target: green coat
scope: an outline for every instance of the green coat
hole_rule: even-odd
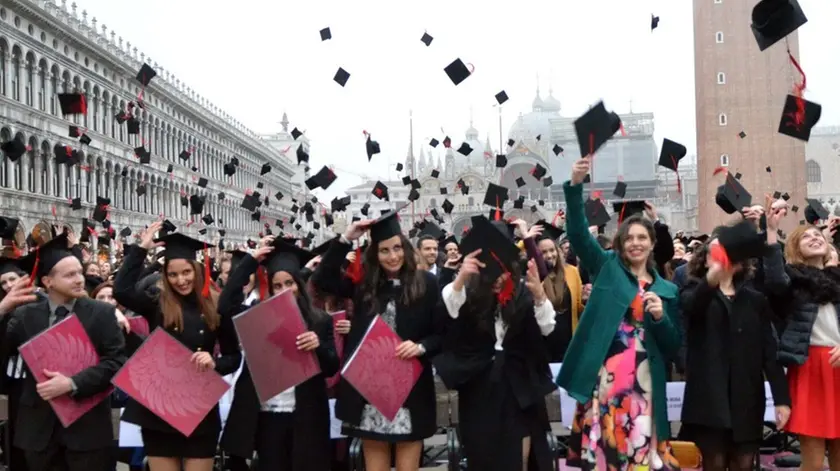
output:
[[[581,404],[592,398],[598,373],[605,361],[608,350],[616,334],[619,325],[627,310],[639,291],[637,278],[632,274],[614,251],[604,251],[589,231],[584,209],[582,185],[572,185],[566,181],[564,191],[567,205],[566,220],[567,237],[580,261],[580,266],[589,272],[594,282],[591,294],[567,352],[556,382]],[[670,438],[670,426],[667,415],[666,379],[665,357],[674,358],[681,344],[678,311],[679,297],[677,287],[651,270],[654,281],[649,289],[662,299],[664,315],[658,322],[646,313],[644,323],[646,334],[644,345],[647,352],[653,387],[653,410],[658,438],[662,440]]]

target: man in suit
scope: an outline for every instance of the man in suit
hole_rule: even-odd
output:
[[[75,314],[91,341],[100,358],[99,363],[69,378],[60,372],[43,370],[48,380],[38,383],[28,367],[21,397],[16,426],[15,445],[24,450],[29,471],[107,471],[111,465],[110,449],[113,438],[110,404],[108,400],[103,401],[65,429],[47,401],[65,395],[78,399],[88,398],[108,389],[112,378],[125,361],[123,335],[117,323],[113,306],[87,298],[82,266],[78,258],[69,251],[66,233],[61,235],[21,259],[20,267],[30,275],[20,280],[0,303],[0,316],[10,316],[5,337],[0,340],[4,349],[15,349],[71,314]],[[30,279],[45,289],[46,298],[36,299]]]
[[[417,247],[424,260],[429,267],[429,272],[435,275],[438,275],[438,267],[439,245],[438,241],[432,234],[425,234],[420,236],[417,243]]]

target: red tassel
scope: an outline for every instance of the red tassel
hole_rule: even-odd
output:
[[[715,168],[713,172],[713,176],[715,176],[721,173],[726,172],[727,172],[727,168],[723,166],[718,166],[720,167]]]
[[[508,275],[502,286],[500,290],[496,295],[497,301],[503,306],[509,301],[513,298],[514,290],[514,286],[510,272],[505,269],[504,273]],[[498,264],[504,269],[505,266],[494,252],[491,252],[491,255]]]
[[[266,267],[260,266],[257,271],[257,284],[258,282],[260,300],[264,300],[268,298],[269,286],[269,281],[267,272]]]
[[[799,127],[805,122],[805,101],[802,96],[807,85],[807,78],[803,70],[798,62],[794,57],[788,48],[788,53],[790,61],[800,74],[801,76],[801,83],[794,83],[794,94],[796,97],[797,110],[792,117],[793,122],[795,126]]]
[[[722,245],[718,243],[713,243],[710,248],[710,256],[711,260],[721,264],[725,270],[729,270],[731,267],[731,262],[725,249]]]
[[[670,154],[670,157],[674,166],[677,177],[677,181],[678,193],[681,194],[681,181],[678,168],[678,163],[674,156]]]
[[[22,252],[15,242],[13,240],[12,244],[13,250],[13,258],[17,259],[18,258],[22,257]]]
[[[501,211],[500,204],[500,199],[497,195],[496,200],[496,211],[494,215],[494,219],[497,221],[501,220]]]
[[[203,263],[204,267],[204,284],[202,288],[202,296],[207,298],[210,294],[211,276],[209,251],[205,242],[203,251],[204,255]]]
[[[558,210],[555,215],[552,221],[552,225],[555,226],[556,226],[557,219],[562,215],[563,215],[563,211],[562,210]]]
[[[34,283],[37,277],[37,272],[40,260],[40,246],[35,248],[36,253],[35,260],[32,271],[30,275],[30,279],[29,286],[31,287]]]
[[[363,280],[364,274],[362,264],[362,255],[361,248],[357,247],[355,251],[356,256],[354,260],[346,270],[345,275],[355,284],[359,284]]]

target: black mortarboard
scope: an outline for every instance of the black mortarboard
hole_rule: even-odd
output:
[[[21,273],[22,271],[19,265],[21,260],[17,258],[4,257],[0,257],[0,276],[1,276],[7,273]]]
[[[541,134],[539,134],[535,137],[536,141],[540,141],[541,139]]]
[[[143,145],[134,149],[135,156],[139,158],[141,164],[146,164],[150,163],[151,157],[151,152],[147,150]]]
[[[754,7],[752,11],[752,21],[751,28],[761,51],[763,51],[793,32],[808,21],[797,0],[761,0]]]
[[[496,94],[495,98],[500,106],[502,104],[505,102],[509,100],[508,96],[504,90]]]
[[[810,224],[814,224],[818,221],[828,219],[830,213],[829,212],[818,199],[806,198],[808,205],[805,209],[805,220]]]
[[[410,175],[404,175],[401,180],[404,185],[410,185],[412,181],[412,179]]]
[[[147,192],[146,184],[144,183],[140,183],[136,188],[135,193],[139,196],[144,196]]]
[[[123,177],[127,177],[128,175],[128,169],[129,168],[125,167],[121,170],[121,176]]]
[[[24,257],[20,259],[19,264],[20,269],[34,277],[39,284],[42,277],[47,276],[56,265],[65,258],[74,257],[73,253],[68,249],[68,240],[66,232],[62,232],[43,245],[31,251]]]
[[[86,96],[84,94],[76,93],[64,93],[58,94],[58,98],[61,110],[63,115],[82,114],[86,114],[87,106]]]
[[[520,188],[526,185],[525,179],[521,177],[517,177],[515,181],[515,185],[516,184],[518,188]]]
[[[618,217],[618,222],[619,224],[628,218],[636,214],[643,214],[646,208],[646,204],[645,201],[636,200],[632,201],[613,202],[613,211]]]
[[[197,231],[201,235],[206,235],[207,233],[207,229],[205,228],[203,228]]]
[[[766,245],[766,238],[762,233],[758,232],[753,224],[748,221],[742,221],[733,226],[725,226],[719,231],[717,239],[726,252],[727,256],[732,263],[737,263],[762,256]]]
[[[165,248],[165,260],[183,259],[188,260],[196,260],[197,257],[196,253],[206,248],[211,248],[213,246],[180,233],[173,233],[161,237],[156,240],[159,242],[164,242]]]
[[[412,202],[417,200],[420,198],[420,194],[418,190],[413,188],[412,189],[409,193],[408,198],[407,196],[408,201],[412,201]]]
[[[296,153],[297,161],[299,165],[302,162],[308,162],[309,160],[309,155],[307,151],[305,150],[303,145],[302,144],[298,146]]]
[[[337,71],[333,79],[337,83],[341,86],[344,87],[350,77],[350,75],[347,71],[340,67]]]
[[[521,209],[524,207],[525,197],[520,195],[515,201],[514,199],[513,205],[514,209]]]
[[[306,180],[306,185],[308,189],[313,190],[319,187],[326,190],[335,181],[337,177],[333,171],[328,166],[323,166],[321,170],[318,173]]]
[[[488,182],[488,187],[486,191],[483,203],[484,204],[494,208],[502,208],[509,197],[508,192],[508,188]]]
[[[254,196],[253,194],[249,195],[246,194],[240,206],[240,207],[245,209],[249,211],[254,211],[256,208],[260,198]]]
[[[410,183],[412,188],[412,189],[419,190],[422,186],[418,179],[412,179]]]
[[[540,164],[538,162],[533,169],[530,172],[531,175],[538,180],[542,179],[546,174],[547,173],[547,169]]]
[[[298,275],[300,271],[315,255],[311,252],[300,248],[282,238],[276,238],[272,244],[275,250],[267,256],[263,263],[267,270],[270,278],[276,273],[282,271],[294,275]]]
[[[421,36],[421,40],[428,48],[432,42],[434,38],[426,32],[425,31],[422,37]]]
[[[581,158],[593,154],[613,136],[621,128],[621,121],[619,117],[616,113],[607,111],[602,101],[601,101],[576,120],[574,124],[581,153]]]
[[[82,133],[81,128],[75,125],[69,125],[68,134],[69,137],[76,138],[80,137]]]
[[[251,214],[251,220],[254,221],[258,222],[261,220],[262,216],[260,211],[258,209]]]
[[[179,158],[182,160],[189,160],[189,159],[191,156],[191,152],[188,150],[184,150],[179,153]]]
[[[620,198],[624,198],[626,194],[627,185],[626,183],[622,181],[618,181],[613,191],[613,195],[614,195]]]
[[[659,158],[658,165],[664,167],[673,171],[678,172],[678,166],[680,161],[687,153],[686,147],[676,142],[665,138],[663,142]]]
[[[454,205],[447,199],[446,198],[442,204],[442,208],[446,214],[451,214],[452,210],[454,209]]]
[[[456,86],[463,82],[466,78],[470,76],[471,72],[463,62],[458,58],[448,65],[444,70],[451,80]]]
[[[346,196],[341,198],[335,197],[331,202],[331,212],[339,211],[343,211],[350,205],[351,201],[351,196]]]
[[[543,180],[543,186],[547,188],[548,187],[550,187],[553,183],[553,178],[550,176],[544,179]]]
[[[92,219],[96,221],[101,223],[107,218],[108,212],[108,208],[111,203],[110,198],[106,198],[97,196],[97,200],[92,217]]]
[[[266,163],[262,165],[260,173],[261,176],[267,174],[271,172],[272,168],[270,164],[268,163]]]
[[[140,133],[140,121],[132,116],[127,122],[127,135],[136,135]]]
[[[258,181],[256,187],[258,189],[263,189],[264,187],[264,185],[262,181]]]
[[[444,186],[443,186],[439,188],[439,191],[441,195],[445,195],[448,194],[448,189]]]
[[[172,173],[174,171],[174,167],[173,164],[168,164],[168,166],[166,172],[168,173]]]
[[[653,16],[655,15],[651,14],[651,31],[653,31],[656,27],[657,29],[660,20],[658,16]]]
[[[212,225],[215,221],[212,215],[210,214],[208,214],[202,217],[202,219],[205,225]]]
[[[508,139],[507,144],[510,147],[514,146],[516,142],[514,139]]]
[[[465,156],[469,156],[473,151],[473,149],[468,143],[464,142],[463,142],[457,151],[461,154]]]
[[[432,138],[429,143],[430,146],[434,148],[436,148],[439,144],[440,143],[437,139],[433,138]]]
[[[369,161],[371,160],[372,156],[380,153],[380,147],[379,143],[371,138],[369,133],[366,140],[366,151]]]
[[[2,144],[0,148],[5,154],[11,162],[16,162],[26,151],[26,145],[22,141],[17,138],[15,138]]]
[[[492,279],[496,279],[505,272],[511,272],[519,259],[519,250],[505,229],[495,227],[493,223],[484,216],[472,216],[471,221],[472,225],[468,234],[462,239],[460,249],[461,253],[466,254],[481,249],[481,253],[477,257],[485,266],[482,270],[482,274]]]
[[[785,135],[807,142],[809,140],[812,128],[817,124],[821,116],[821,105],[809,101],[792,95],[788,95],[786,100],[779,127],[778,132]],[[804,107],[804,115],[799,112],[799,103],[800,99]]]
[[[123,237],[127,237],[131,235],[132,233],[130,227],[124,227],[120,232],[120,236]]]
[[[18,219],[7,217],[0,217],[0,239],[14,239],[19,223]]]
[[[328,27],[320,30],[319,32],[321,40],[324,41],[328,40],[332,38],[330,28]]]
[[[161,227],[161,231],[164,235],[173,232],[177,229],[175,225],[170,221],[167,219],[165,220],[164,220]]]
[[[82,134],[80,137],[80,143],[83,145],[90,145],[90,144],[92,141],[92,139],[86,134]]]
[[[439,226],[433,222],[429,221],[424,221],[423,226],[418,235],[421,236],[428,235],[432,237],[437,240],[443,238],[444,234],[443,230]]]
[[[206,188],[208,184],[208,182],[207,178],[201,177],[200,177],[197,183],[198,186],[202,188]]]
[[[110,250],[111,238],[107,233],[103,235],[99,235],[97,238],[97,244],[98,248]]]
[[[432,178],[438,178],[440,173],[439,170],[435,169],[433,169],[430,174]]]
[[[751,206],[752,200],[752,196],[732,174],[727,173],[725,183],[717,188],[716,199],[716,203],[722,210],[728,214],[732,214],[739,211],[744,207]]]
[[[507,165],[508,161],[506,156],[502,154],[498,154],[497,156],[496,154],[496,162],[495,164],[497,168],[503,168]]]
[[[381,181],[377,181],[372,191],[372,194],[381,200],[389,201],[388,187],[383,183]]]
[[[155,70],[150,66],[144,62],[135,79],[140,82],[143,87],[148,86],[150,82],[157,74]]]
[[[563,229],[559,228],[544,219],[540,219],[536,224],[543,226],[543,232],[539,239],[550,239],[556,241],[566,232]]]
[[[223,171],[225,176],[233,176],[236,172],[236,167],[234,164],[230,163],[226,163],[223,167]]]
[[[604,226],[612,219],[600,199],[590,199],[585,202],[585,213],[589,226]]]
[[[373,222],[370,226],[370,235],[371,241],[377,243],[403,233],[400,224],[399,216],[398,212],[405,207],[405,205],[395,210],[390,210],[384,211],[382,215]]]
[[[181,195],[180,198],[180,202],[181,206],[186,207],[190,206],[189,205],[189,198],[185,195]]]
[[[739,137],[742,139],[746,137],[746,134],[743,130],[739,132]]]
[[[78,210],[82,209],[81,198],[76,197],[78,198],[73,198],[70,203],[70,206],[72,210]]]
[[[396,166],[396,170],[397,172],[401,172],[403,169],[404,168],[402,163],[397,163]]]
[[[294,140],[298,140],[297,139],[304,134],[295,127],[291,132],[291,134]]]

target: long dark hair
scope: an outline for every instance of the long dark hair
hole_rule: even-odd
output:
[[[504,324],[509,325],[513,324],[516,311],[516,300],[521,288],[521,272],[520,265],[515,263],[509,274],[514,284],[514,297],[503,306],[498,306],[498,302],[492,290],[497,278],[488,276],[485,272],[479,272],[478,276],[474,276],[465,284],[466,296],[466,301],[464,305],[466,317],[470,318],[478,326],[493,333],[497,306],[500,308],[500,314]]]
[[[403,264],[398,275],[401,286],[401,295],[395,300],[406,306],[420,299],[425,295],[426,285],[424,275],[417,267],[415,257],[414,248],[408,238],[400,234],[400,242],[404,256]],[[363,301],[370,305],[373,313],[378,313],[381,309],[378,293],[385,288],[388,282],[388,278],[381,267],[378,258],[379,242],[371,242],[363,254],[364,277],[363,284]]]
[[[310,326],[322,320],[328,315],[324,310],[316,308],[313,304],[307,288],[307,284],[302,279],[298,273],[287,272],[292,278],[297,286],[297,301],[300,312],[304,319]],[[273,283],[269,279],[269,291],[272,296],[276,293],[273,292]]]
[[[630,228],[635,225],[641,225],[645,230],[651,240],[651,251],[647,260],[647,267],[648,271],[655,271],[655,260],[653,250],[656,244],[656,234],[654,226],[650,220],[639,214],[635,214],[623,220],[615,234],[612,244],[612,249],[618,253],[623,263],[629,267],[629,262],[624,253],[624,243],[629,236]]]
[[[201,313],[211,331],[215,331],[221,323],[221,318],[217,310],[217,306],[219,293],[214,289],[210,289],[210,293],[207,297],[200,295],[204,284],[204,273],[203,266],[196,261],[188,261],[194,271],[193,291],[189,296],[194,297]],[[182,331],[184,326],[181,296],[175,292],[168,281],[167,270],[170,261],[165,261],[163,269],[163,274],[161,282],[161,290],[159,295],[160,309],[163,316],[163,324],[165,328],[175,327]]]

